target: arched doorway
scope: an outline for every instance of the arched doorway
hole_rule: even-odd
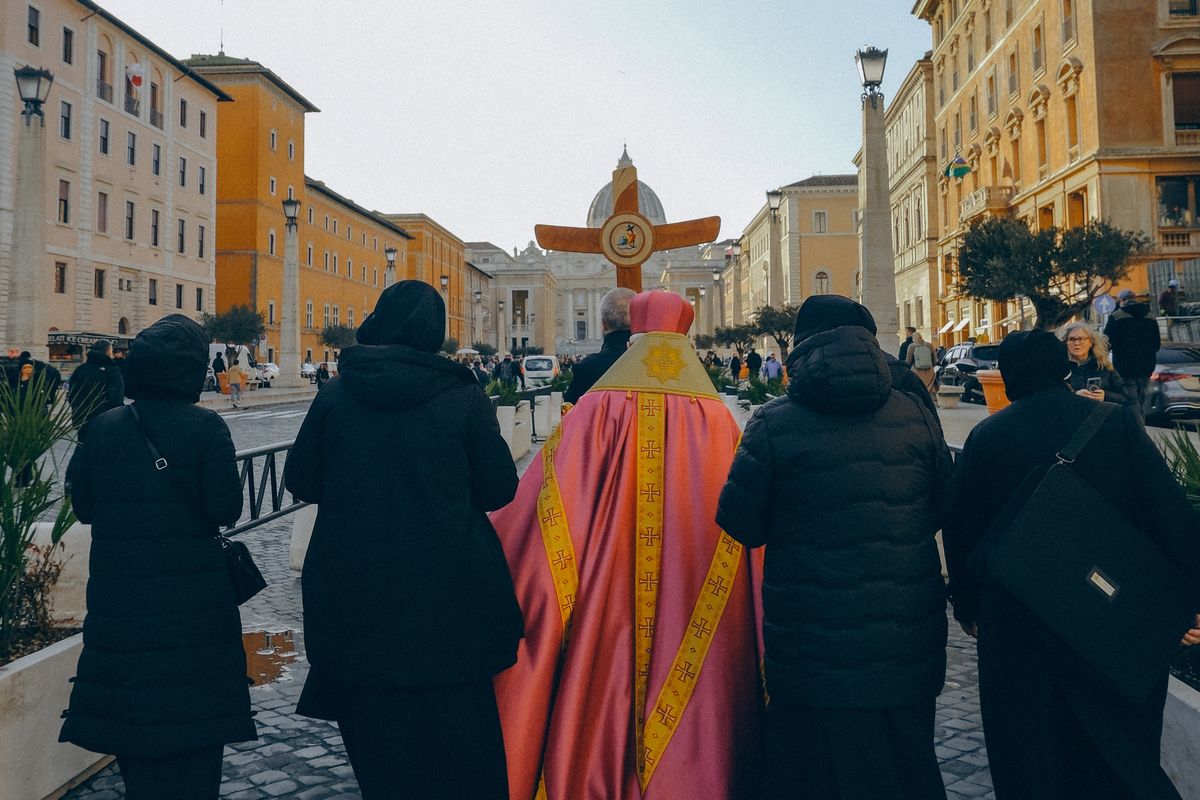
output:
[[[118,334],[124,335],[129,333],[129,323],[127,318],[121,317],[118,323]]]

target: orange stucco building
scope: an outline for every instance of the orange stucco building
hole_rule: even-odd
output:
[[[398,273],[397,278],[417,279],[428,283],[442,291],[447,306],[448,336],[464,345],[469,343],[465,338],[470,332],[467,316],[473,303],[473,291],[468,303],[469,284],[463,240],[425,214],[387,214],[386,218],[414,237],[408,244],[407,257],[403,274]],[[441,283],[444,275],[446,283]]]

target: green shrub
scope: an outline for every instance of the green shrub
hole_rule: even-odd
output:
[[[521,399],[515,386],[495,379],[493,379],[484,388],[486,394],[490,397],[496,398],[497,405],[504,406],[514,406],[518,405]]]

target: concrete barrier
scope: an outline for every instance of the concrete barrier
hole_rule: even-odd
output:
[[[79,626],[86,615],[86,591],[89,574],[89,566],[91,535],[90,525],[77,523],[68,529],[61,540],[63,551],[58,557],[63,560],[64,566],[54,589],[52,617],[55,622],[67,627]],[[38,523],[33,539],[33,545],[44,546],[50,544],[53,525],[49,523]]]
[[[1200,800],[1200,693],[1178,679],[1171,677],[1164,713],[1161,752],[1162,765],[1184,800]]]
[[[291,569],[298,572],[302,571],[305,557],[317,516],[318,505],[310,505],[300,509],[292,514],[292,530],[289,554],[289,562]]]

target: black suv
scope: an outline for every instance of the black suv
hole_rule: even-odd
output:
[[[951,346],[944,354],[937,365],[936,374],[939,385],[963,386],[962,401],[981,404],[986,402],[980,383],[975,376],[975,372],[982,369],[996,369],[998,365],[997,358],[999,344],[980,344],[968,342]]]

